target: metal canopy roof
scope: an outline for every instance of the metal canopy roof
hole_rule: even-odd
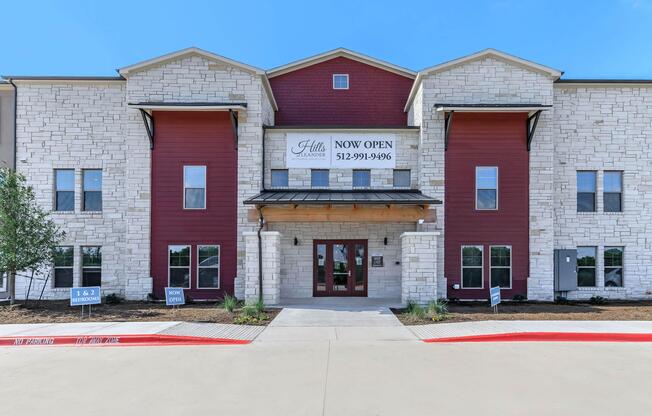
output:
[[[552,105],[548,105],[532,103],[519,104],[507,103],[487,104],[483,103],[465,104],[438,103],[433,106],[437,111],[448,111],[471,112],[530,112],[540,110],[545,110],[552,107]]]
[[[128,107],[133,108],[149,110],[184,110],[203,111],[226,110],[232,109],[233,110],[243,110],[247,108],[247,102],[236,102],[232,103],[226,102],[138,102],[136,103],[128,103]]]
[[[424,195],[418,190],[352,190],[318,190],[314,189],[306,190],[289,190],[266,190],[251,198],[244,201],[244,204],[254,205],[278,205],[287,204],[291,205],[354,204],[392,204],[413,205],[440,204],[442,202],[431,197]]]

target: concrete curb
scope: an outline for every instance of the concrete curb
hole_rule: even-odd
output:
[[[428,343],[455,343],[478,342],[652,342],[652,334],[646,333],[584,333],[562,332],[520,332],[518,333],[488,334],[438,338],[423,339],[422,341]]]
[[[119,346],[164,346],[197,345],[238,345],[249,344],[251,340],[172,335],[158,334],[116,334],[114,335],[74,335],[52,336],[18,336],[0,337],[0,346],[65,346],[88,347]]]

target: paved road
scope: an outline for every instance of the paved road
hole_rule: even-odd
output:
[[[644,343],[572,343],[427,344],[417,341],[348,341],[325,340],[306,342],[266,341],[241,346],[72,348],[66,347],[0,347],[0,399],[2,414],[131,415],[155,414],[160,415],[213,414],[230,415],[406,415],[459,414],[508,415],[647,414],[652,407],[652,345]]]

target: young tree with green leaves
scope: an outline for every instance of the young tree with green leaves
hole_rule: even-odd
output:
[[[17,271],[34,270],[52,263],[54,250],[64,237],[64,234],[49,217],[48,213],[37,204],[32,188],[26,184],[24,176],[6,168],[0,168],[0,270],[8,273],[8,289],[11,305],[15,303],[15,284]]]

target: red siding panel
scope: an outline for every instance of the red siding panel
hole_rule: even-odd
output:
[[[237,153],[228,112],[155,112],[155,146],[152,153],[151,252],[151,265],[155,295],[162,298],[168,281],[168,245],[179,244],[192,245],[191,274],[191,289],[185,292],[195,299],[214,299],[222,296],[223,292],[233,294],[237,254]],[[183,210],[183,165],[205,165],[207,170],[206,210]],[[220,289],[197,289],[197,244],[216,244],[221,246]]]
[[[448,280],[448,296],[463,299],[489,299],[489,245],[512,245],[512,290],[502,290],[502,297],[510,298],[516,294],[526,295],[529,270],[529,158],[526,148],[526,115],[515,113],[456,113],[453,119],[445,161],[446,192],[445,197],[445,275]],[[452,289],[451,285],[461,282],[461,245],[482,245],[484,249],[484,289]],[[475,211],[475,170],[476,166],[497,166],[499,171],[498,211]]]
[[[275,120],[276,125],[302,125],[405,126],[407,122],[406,113],[403,111],[413,80],[407,77],[343,57],[333,59],[271,78],[270,82],[278,107]],[[349,90],[333,90],[332,85],[332,74],[349,74]]]

